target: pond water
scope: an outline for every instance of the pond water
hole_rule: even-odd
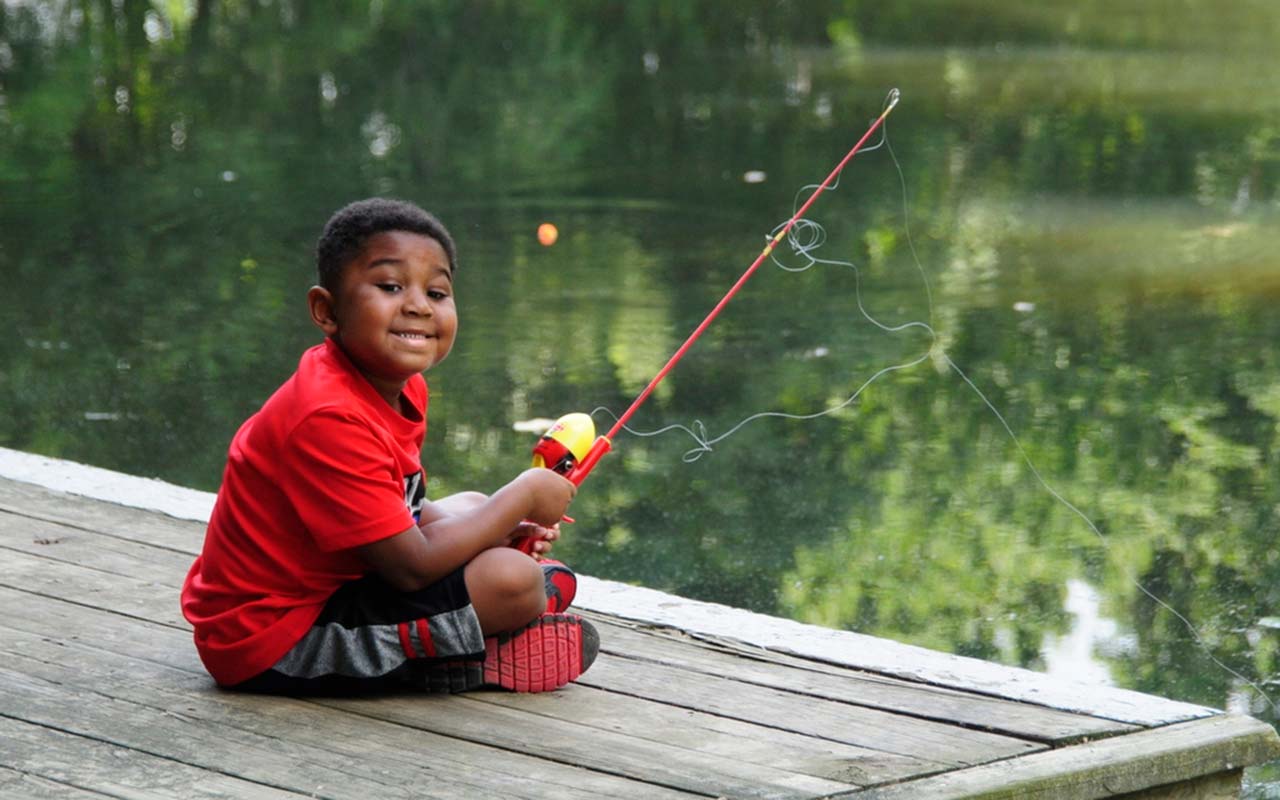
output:
[[[1274,90],[1280,10],[1273,2],[997,2],[801,3],[315,4],[203,0],[184,4],[5,3],[0,8],[0,324],[0,444],[216,490],[229,437],[318,339],[303,308],[315,235],[334,208],[371,193],[406,197],[440,214],[459,240],[460,339],[450,358],[429,374],[433,407],[425,456],[432,493],[495,488],[527,464],[534,437],[519,424],[586,410],[606,429],[754,258],[770,232],[861,135],[895,86],[903,99],[887,122],[888,144],[858,156],[810,214],[825,232],[823,263],[803,272],[763,267],[631,421],[641,433],[680,423],[716,437],[757,412],[830,413],[810,420],[754,419],[694,461],[688,434],[624,435],[583,487],[559,553],[583,572],[787,617],[1250,713],[1274,722],[1280,632],[1280,479],[1274,465],[1280,428],[1280,249],[1280,94]],[[1280,798],[1280,767],[1252,770],[1250,796]],[[558,226],[555,245],[538,244],[541,222]],[[806,263],[784,245],[786,267]]]

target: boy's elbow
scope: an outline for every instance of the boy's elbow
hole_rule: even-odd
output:
[[[410,592],[422,589],[441,578],[435,565],[438,559],[430,550],[421,531],[416,526],[394,536],[363,546],[359,552],[366,564],[390,586],[399,592]]]

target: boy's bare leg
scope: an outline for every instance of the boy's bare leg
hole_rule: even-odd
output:
[[[547,603],[543,571],[538,563],[520,551],[511,548],[499,547],[483,551],[465,567],[464,576],[473,607],[485,636],[519,629],[538,617],[546,609]]]

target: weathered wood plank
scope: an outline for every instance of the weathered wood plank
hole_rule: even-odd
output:
[[[6,520],[0,531],[13,527],[23,528],[32,534],[28,540],[17,539],[18,544],[12,548],[14,558],[5,557],[6,563],[27,556],[26,566],[33,571],[49,571],[50,553],[54,554],[58,562],[68,568],[77,566],[77,561],[94,561],[94,567],[83,567],[91,573],[101,573],[102,586],[95,586],[95,581],[76,569],[71,581],[54,578],[46,588],[56,592],[69,588],[77,592],[100,590],[97,599],[102,600],[101,590],[110,593],[110,584],[120,585],[114,576],[119,573],[156,572],[158,561],[164,564],[159,570],[173,574],[179,568],[184,568],[190,557],[174,547],[165,552],[149,543],[140,543],[116,536],[115,541],[103,542],[91,530],[68,535],[65,526],[23,518]],[[125,575],[117,576],[131,580],[130,588],[135,602],[141,597],[156,597],[157,582],[142,580]],[[156,606],[161,621],[179,628],[185,627],[174,607],[167,611]],[[692,665],[688,655],[683,662],[674,656],[675,663],[687,671],[691,665],[700,670],[708,669],[707,659],[695,658]],[[145,606],[149,603],[141,602],[135,609],[136,614],[146,619]],[[621,676],[619,682],[633,689],[637,682]],[[14,539],[4,539],[6,545],[12,545]],[[86,602],[82,593],[78,598],[80,602]],[[162,580],[159,584],[169,584],[171,580]],[[751,718],[751,722],[760,722],[759,718]],[[176,575],[171,586],[176,586]]]
[[[843,705],[833,708],[820,700],[766,687],[733,685],[729,680],[715,676],[685,674],[676,667],[646,664],[609,666],[609,660],[603,657],[581,683],[608,691],[621,691],[657,702],[700,710],[704,707],[727,718],[920,760],[924,763],[940,761],[953,765],[970,765],[1031,751],[1034,747],[1022,741],[970,731],[960,731],[923,720],[900,717],[874,709]],[[51,594],[63,591],[91,592],[91,604],[130,609],[132,614],[180,627],[186,625],[177,615],[176,604],[160,605],[155,583],[142,581],[122,573],[155,572],[151,559],[170,560],[167,582],[176,596],[177,576],[171,573],[183,565],[178,554],[160,555],[154,548],[118,540],[102,544],[46,521],[0,516],[0,530],[20,529],[33,532],[29,542],[44,541],[55,544],[26,543],[26,537],[8,537],[5,544],[16,539],[23,556],[16,572],[35,581],[53,581],[43,589]],[[75,563],[83,561],[94,562],[93,569]],[[57,554],[56,564],[51,564],[47,553]],[[98,574],[104,569],[116,575]]]
[[[528,698],[484,693],[444,701],[489,707],[463,716],[479,716],[509,735],[502,758],[525,755],[518,743],[536,741],[548,726],[577,724],[573,735],[591,740],[598,750],[609,751],[608,734],[651,741],[657,727],[675,720],[676,727],[692,732],[684,741],[679,735],[655,742],[704,757],[738,758],[744,754],[754,762],[774,740],[784,754],[771,768],[786,764],[776,786],[777,793],[757,796],[802,796],[815,790],[814,778],[865,784],[868,773],[834,774],[838,765],[819,749],[820,767],[805,764],[811,741],[848,755],[868,752],[866,747],[838,745],[791,725],[781,739],[770,739],[784,733],[771,729],[767,737],[758,733],[775,724],[775,716],[786,710],[769,693],[846,711],[870,703],[883,704],[914,717],[929,717],[918,710],[919,697],[949,692],[910,683],[918,679],[963,688],[959,709],[947,709],[944,719],[973,712],[968,691],[1013,694],[1057,707],[1063,692],[1079,690],[1046,677],[1044,686],[1057,686],[1043,695],[1038,682],[1020,670],[996,667],[975,682],[972,661],[923,651],[924,667],[909,663],[918,649],[583,578],[579,598],[606,611],[611,603],[625,608],[620,616],[664,623],[664,615],[681,618],[674,623],[702,636],[763,642],[804,657],[792,660],[773,652],[746,662],[735,647],[711,652],[706,644],[670,643],[650,631],[605,632],[618,652],[608,652],[587,676],[608,683],[591,688],[588,683],[523,704]],[[0,636],[0,687],[7,699],[13,689],[46,689],[63,694],[64,707],[82,707],[91,701],[117,709],[131,702],[134,713],[211,724],[220,743],[232,730],[271,737],[249,723],[278,727],[290,714],[264,713],[262,703],[295,703],[323,720],[319,734],[306,724],[300,726],[321,741],[301,743],[289,737],[276,737],[288,751],[307,757],[334,750],[327,728],[336,718],[345,721],[338,735],[349,728],[358,732],[346,738],[363,746],[361,724],[399,732],[417,744],[431,735],[430,720],[405,711],[418,703],[389,703],[397,707],[387,712],[357,706],[367,701],[334,701],[324,706],[279,698],[252,698],[256,702],[248,711],[234,704],[250,699],[210,690],[190,647],[188,630],[177,611],[176,588],[198,547],[204,527],[198,523],[182,523],[137,509],[83,502],[64,495],[0,480],[0,606],[37,602],[49,620],[58,619],[87,630],[94,614],[120,621],[119,631],[91,643],[47,635],[38,625],[8,625],[29,638]],[[1102,796],[1096,792],[1130,792],[1135,797],[1164,797],[1181,780],[1219,790],[1241,765],[1275,757],[1280,749],[1273,730],[1248,718],[1212,717],[1183,725],[1199,725],[1232,718],[1258,727],[1225,733],[1205,727],[1184,739],[1171,737],[1129,753],[1124,746],[1154,734],[1171,736],[1182,724],[1041,752],[925,778],[917,777],[877,789],[850,788],[841,797],[975,796],[961,786],[953,796],[947,779],[977,781],[981,796],[1052,798]],[[1065,707],[1087,707],[1090,714],[1156,725],[1161,719],[1188,719],[1212,712],[1202,708],[1117,690],[1075,701]],[[864,678],[872,686],[850,696],[838,682],[842,667],[813,664],[812,657],[857,666],[889,664],[888,674],[908,675],[908,682],[869,675]],[[165,703],[148,694],[158,689],[172,702],[233,700],[221,713],[241,716],[219,718],[206,706],[199,713],[214,716],[211,722],[196,714],[188,720],[182,707]],[[613,717],[641,708],[639,735],[615,718],[581,723],[582,710],[601,706]],[[1069,741],[1073,737],[1053,738],[1079,722],[1052,714],[1018,726],[1048,725],[1041,731],[1045,741]],[[620,782],[620,796],[652,796],[636,787],[662,791],[613,776],[606,765],[598,772],[577,769],[591,778]],[[713,702],[729,690],[753,709],[748,714],[727,714]],[[61,662],[67,651],[89,655],[89,672]],[[464,735],[448,739],[456,747],[473,747],[483,753],[495,752]],[[0,763],[0,780],[36,780]],[[535,760],[543,769],[564,768],[553,756]],[[980,788],[983,775],[999,776],[997,789]],[[749,732],[744,747],[735,751],[733,732]],[[13,665],[25,666],[32,673],[49,670],[50,680],[41,681]],[[120,732],[109,724],[109,712],[97,722],[108,735]],[[867,700],[865,690],[885,691],[887,699]],[[889,646],[858,651],[864,641]],[[107,747],[133,748],[103,737]],[[133,651],[150,649],[160,662]],[[697,719],[693,724],[679,725],[680,715]],[[848,714],[833,714],[833,721],[847,723]],[[998,673],[1009,679],[1012,689],[999,684]],[[1049,756],[1072,756],[1074,760],[1055,762]],[[686,700],[701,708],[693,713],[684,707]],[[743,671],[731,669],[735,661],[745,661]],[[127,688],[127,675],[142,685]],[[137,674],[160,670],[138,682]],[[192,498],[177,503],[180,514]],[[806,640],[798,650],[791,647],[798,638]],[[808,716],[808,706],[790,713]],[[674,700],[664,685],[678,689]],[[1100,732],[1115,732],[1102,721]],[[888,764],[890,772],[907,759]],[[392,762],[390,773],[404,770]],[[583,784],[574,782],[568,797]],[[975,733],[948,726],[958,734]],[[830,639],[834,647],[816,647]]]
[[[952,765],[968,765],[1027,752],[1036,748],[1023,741],[970,730],[961,731],[929,721],[892,715],[876,709],[841,704],[837,706],[808,696],[754,685],[741,685],[715,675],[686,675],[679,669],[661,665],[615,663],[602,658],[580,683],[692,709],[707,701],[713,713],[737,720],[930,762],[940,761]],[[26,556],[46,561],[42,566],[25,564],[25,574],[37,572],[47,578],[84,567],[77,562],[93,562],[93,568],[136,580],[125,573],[156,572],[149,561],[158,555],[155,549],[129,542],[111,541],[100,546],[53,523],[0,514],[0,530],[35,531],[31,536],[7,536],[4,542],[16,541],[16,548]],[[135,592],[130,605],[136,615],[147,616],[143,608],[158,599],[150,585],[131,584]],[[115,582],[96,575],[89,580],[79,579],[65,582],[80,589],[96,588],[95,579],[108,591]],[[162,608],[155,604],[152,618],[178,625],[173,604]],[[171,586],[175,598],[179,579],[171,569],[159,578]],[[28,538],[57,544],[25,544]],[[45,554],[57,554],[56,564],[50,564]],[[95,603],[111,599],[98,594]],[[666,687],[677,677],[679,686]]]
[[[9,778],[0,772],[0,796],[13,798],[126,797],[142,800],[169,800],[174,797],[193,798],[243,798],[257,800],[298,800],[305,795],[254,782],[129,748],[0,715],[0,763],[8,768]],[[12,777],[18,770],[26,777],[22,780]]]
[[[955,800],[980,797],[986,800],[1073,800],[1112,797],[1231,771],[1280,756],[1280,740],[1272,727],[1252,718],[1235,715],[1221,715],[1036,754],[1010,761],[976,767],[894,785],[859,791],[840,796],[869,800],[906,800],[910,799]]]
[[[0,511],[0,547],[36,556],[90,567],[105,572],[177,583],[178,587],[195,557],[168,548],[98,534],[63,524],[17,516]]]
[[[677,598],[657,591],[581,576],[578,589],[584,607],[621,618],[674,627],[714,637],[744,641],[786,653],[913,681],[961,689],[1144,726],[1157,725],[1216,714],[1216,710],[1117,688],[1078,684],[1031,671],[938,652],[847,631],[838,631],[700,601]]]
[[[0,587],[0,612],[5,630],[44,637],[50,644],[58,646],[79,645],[110,653],[148,661],[199,677],[205,689],[213,685],[201,664],[192,643],[190,631],[53,598],[36,597],[8,587]]]
[[[0,573],[0,586],[20,591],[34,598],[48,597],[97,608],[109,609],[114,613],[159,623],[183,630],[189,630],[191,626],[182,618],[176,592],[171,583],[139,579],[85,567],[73,563],[36,556],[0,546],[0,556],[5,567]]]
[[[0,766],[0,798],[21,798],[25,800],[101,800],[112,797],[103,793],[77,787],[21,770]]]
[[[845,631],[836,631],[693,600],[580,575],[578,604],[605,614],[688,630],[706,636],[739,640],[813,660],[829,662],[912,681],[982,693],[1138,725],[1155,725],[1212,715],[1213,709],[1113,688],[1078,685],[1030,671],[937,652]],[[157,526],[153,520],[165,518],[138,508],[151,508],[189,520],[206,520],[214,496],[136,477],[0,448],[0,504],[15,500],[33,513],[77,516],[78,501],[63,492],[107,501],[107,505],[94,504],[95,525],[120,536],[136,536],[143,528],[155,543],[194,553],[202,540],[202,528],[190,525]]]
[[[858,784],[823,779],[733,757],[682,748],[659,742],[638,740],[599,728],[585,729],[560,718],[531,716],[521,708],[486,703],[471,693],[454,699],[467,707],[455,713],[427,716],[416,712],[413,706],[392,698],[354,698],[316,701],[325,705],[351,713],[360,713],[454,738],[470,741],[480,738],[502,747],[519,748],[545,758],[561,759],[603,772],[637,778],[662,786],[715,797],[752,798],[810,798],[834,794],[833,785],[848,789]],[[558,699],[582,689],[574,686],[550,696]]]
[[[336,709],[344,727],[373,727],[373,721],[391,719],[407,730],[418,729],[414,750],[432,753],[432,769],[438,772],[471,743],[510,752],[499,755],[488,754],[468,767],[473,770],[494,757],[505,762],[518,753],[521,771],[549,783],[564,780],[563,772],[574,772],[577,787],[592,786],[592,792],[628,787],[629,782],[609,776],[620,775],[638,779],[649,795],[663,793],[652,782],[702,793],[764,798],[810,797],[851,788],[856,784],[826,780],[667,745],[634,741],[629,735],[602,731],[568,719],[540,717],[516,708],[478,707],[460,698],[397,696],[366,702],[338,700],[307,703],[318,727],[333,727],[332,722],[315,713],[316,704]],[[7,640],[0,648],[10,662],[22,664],[22,673],[136,703],[156,706],[169,713],[180,706],[184,716],[254,731],[265,737],[299,742],[299,733],[292,730],[301,712],[291,707],[287,724],[281,725],[271,713],[253,718],[254,705],[275,708],[274,699],[210,692],[207,680],[189,673],[175,675],[170,668],[73,644],[46,642],[43,637],[1,626]],[[325,732],[309,744],[325,747],[331,732]],[[61,656],[76,663],[75,668],[48,661]],[[582,775],[575,766],[592,768],[601,776]],[[544,760],[535,769],[528,766],[533,756]],[[575,690],[567,689],[556,695],[562,697]],[[368,741],[372,736],[347,737]],[[499,772],[512,769],[505,763]],[[379,734],[380,747],[386,739]]]
[[[25,510],[22,515],[26,521],[14,521],[10,527],[0,518],[0,541],[9,549],[0,556],[6,567],[0,580],[7,582],[13,573],[7,568],[12,564],[36,572],[42,566],[57,574],[43,586],[53,598],[71,594],[70,600],[92,606],[103,597],[118,597],[126,609],[131,601],[137,603],[135,617],[146,619],[147,602],[138,602],[145,594],[155,598],[158,587],[166,586],[172,592],[194,552],[199,540],[191,542],[192,534],[203,534],[197,525],[175,532],[174,522],[130,509],[119,509],[118,531],[105,533],[93,530],[91,526],[67,539],[65,525],[55,517],[66,510],[66,503],[58,504],[59,495],[44,493],[45,499],[51,501],[47,520],[32,526],[32,514]],[[673,677],[689,672],[704,680],[737,680],[724,672],[736,657],[734,653],[705,652],[705,646],[663,642],[651,647],[643,658],[635,658],[636,652],[644,652],[633,646],[653,639],[653,632],[623,631],[617,634],[606,633],[606,647],[612,637],[624,661],[633,661],[647,673],[668,669]],[[812,665],[808,662],[788,663],[786,659],[772,654],[748,664],[741,677],[758,688],[778,690],[785,694],[797,689],[816,698],[826,697],[828,693],[840,693],[839,684],[825,685],[836,669]],[[950,796],[934,794],[937,787],[932,783],[949,776],[939,775],[932,778],[919,779],[873,790],[851,790],[849,796],[879,797],[872,792],[908,790],[907,794],[887,795],[895,797],[918,796]],[[482,703],[506,708],[525,715],[544,714],[553,718],[567,714],[568,708],[512,709],[508,704],[512,698],[503,695],[481,696],[466,698],[467,702]],[[167,634],[183,636],[186,626],[177,614],[176,602],[170,612],[158,605],[151,606],[163,624],[173,626]],[[1015,789],[1013,794],[990,795],[1040,797],[1095,796],[1081,793],[1079,787],[1068,786],[1063,794],[1029,794],[1023,789]],[[804,683],[797,683],[794,676],[780,679],[769,674],[774,664],[764,662],[778,662],[788,669],[806,673]],[[17,544],[6,538],[6,530],[22,528],[33,534],[28,541]],[[869,675],[869,682],[883,681],[893,692],[917,687]],[[1004,762],[999,766],[1020,765],[1048,754],[1037,754]],[[612,702],[626,704],[629,698],[600,693],[613,691],[602,687],[596,695],[609,697]],[[110,583],[120,581],[126,584],[126,591],[118,596],[108,588]],[[1056,752],[1070,753],[1108,743],[1101,742],[1067,748]],[[19,580],[10,597],[26,592],[29,586]],[[971,774],[984,767],[973,767],[949,774],[956,777]],[[799,765],[803,755],[803,746],[791,756],[793,765]],[[176,578],[157,580],[156,570],[176,574]],[[860,699],[847,696],[843,701],[851,704],[868,702],[863,694]],[[644,707],[661,706],[668,701],[651,698]],[[1253,756],[1255,761],[1273,756],[1276,744],[1273,740],[1271,753]],[[1142,788],[1122,790],[1149,793],[1146,788],[1157,784],[1145,783]],[[713,742],[709,749],[715,754],[725,742]],[[153,537],[147,529],[153,526],[164,534]],[[862,782],[850,774],[842,777],[851,782]],[[570,692],[545,698],[572,697]],[[195,662],[188,652],[188,671]],[[1135,735],[1118,736],[1118,740],[1131,740]],[[1106,785],[1116,789],[1115,780],[1107,780]],[[36,539],[43,539],[50,544],[37,544]],[[634,686],[632,679],[619,682]],[[0,481],[0,494],[7,483]],[[71,547],[59,548],[61,543],[69,543]],[[754,725],[746,725],[746,729],[759,729]],[[104,542],[102,538],[112,538],[113,542]],[[921,687],[922,691],[940,691]],[[807,775],[813,771],[800,768]],[[912,713],[909,707],[901,709]]]
[[[1243,769],[1236,769],[1170,785],[1156,787],[1138,792],[1117,796],[1112,800],[1239,800],[1242,786]]]
[[[648,627],[639,629],[599,615],[591,617],[601,625],[602,648],[623,657],[634,657],[769,687],[1005,734],[1057,744],[1135,730],[1133,726],[1104,719],[941,688],[770,653],[730,642],[718,643],[696,642],[678,631]]]
[[[342,758],[327,748],[310,748],[278,737],[255,735],[249,731],[212,722],[209,718],[188,716],[181,708],[158,708],[83,689],[0,667],[0,685],[10,697],[9,715],[43,727],[58,728],[88,740],[105,741],[121,750],[136,751],[211,771],[232,771],[246,780],[302,795],[358,800],[364,797],[411,797],[423,794],[403,785],[404,781],[433,785],[434,772],[399,765],[398,772],[371,773],[364,760],[354,753]],[[439,778],[434,797],[461,793],[462,785]],[[473,795],[486,791],[483,786],[468,786]],[[497,786],[490,786],[488,791],[500,791]]]
[[[953,727],[846,704],[834,705],[800,695],[736,682],[656,664],[635,666],[602,657],[578,683],[694,710],[702,710],[736,720],[909,757],[952,765],[969,765],[1034,751],[1039,745],[1009,737]],[[64,560],[55,561],[11,550],[12,569],[0,582],[34,586],[43,594],[110,609],[124,609],[127,614],[184,628],[185,624],[177,613],[176,588],[159,589],[157,584],[126,576],[101,572]],[[78,547],[75,540],[66,541],[67,552],[79,551],[81,558],[92,558],[93,548]],[[13,519],[0,514],[0,532],[12,527]],[[37,523],[22,521],[23,528]]]
[[[592,728],[600,728],[686,750],[710,754],[853,785],[871,785],[942,770],[941,764],[840,744],[602,691],[586,689],[545,695],[508,695],[504,693],[481,693],[473,696],[487,702],[515,706],[528,714],[558,717]],[[198,676],[198,688],[209,683],[194,653],[188,633],[49,598],[40,605],[38,615],[30,616],[30,597],[9,588],[0,588],[0,615],[6,627],[37,635],[59,631],[58,643],[86,645],[171,667]],[[627,754],[621,749],[615,762]]]
[[[186,625],[176,613],[176,586],[163,586],[77,565],[66,560],[54,560],[12,551],[4,558],[6,564],[5,579],[18,577],[21,584],[35,584],[48,595],[69,594],[72,602],[87,604],[83,607],[69,606],[83,616],[98,604],[110,609],[125,608],[125,613],[136,620],[155,618],[172,627],[169,631],[171,649],[185,654],[186,665],[197,684],[207,689],[210,683],[195,659]],[[51,600],[38,608],[39,614],[31,614],[31,596],[23,591],[7,588],[8,605],[22,607],[27,613],[24,617],[14,612],[10,619],[32,622],[36,633],[62,632],[72,641],[82,634],[88,639],[100,640],[113,626],[103,625],[100,618],[87,624],[64,612],[63,618],[55,621],[46,617]],[[137,630],[116,636],[116,645],[126,650],[137,650],[145,639],[156,637],[154,629],[149,637],[140,637]],[[82,667],[81,670],[60,676],[60,680],[73,682],[93,672]],[[493,756],[486,755],[477,762],[468,764],[465,771],[483,770]],[[597,781],[579,776],[571,782],[577,786],[591,786]],[[659,787],[646,787],[638,795],[665,794]],[[623,781],[610,779],[614,784],[610,791],[616,791]],[[845,787],[851,785],[831,783],[822,788]],[[539,770],[530,766],[526,771],[536,776]],[[326,721],[318,719],[317,724],[322,728],[326,726]],[[522,754],[520,758],[531,762],[535,760]],[[603,791],[604,787],[596,786],[592,793]],[[635,793],[632,786],[621,793]],[[412,745],[416,748],[424,744],[420,741]],[[451,744],[445,741],[440,747],[446,748]],[[39,579],[20,580],[24,576]]]
[[[708,731],[692,746],[666,740],[658,726],[647,729],[648,736],[636,736],[635,729],[645,730],[645,702],[634,698],[610,698],[607,693],[573,687],[549,695],[503,695],[510,703],[477,707],[457,698],[388,698],[377,702],[321,701],[323,705],[454,738],[696,792],[747,797],[809,797],[852,788],[860,783],[818,775],[771,760],[748,760],[734,748],[753,745],[757,733],[743,724],[735,734]],[[26,672],[141,703],[167,696],[166,705],[182,704],[186,695],[208,689],[208,681],[193,662],[170,652],[191,647],[181,632],[78,607],[46,601],[35,618],[13,619],[9,613],[22,598],[11,590],[0,590],[0,631],[7,632],[0,653],[10,651],[49,662],[69,656],[80,666],[68,670],[44,662],[29,666]],[[858,756],[843,763],[843,773],[864,775],[862,784],[937,770],[937,765],[906,759],[891,759],[873,751],[842,748]],[[716,718],[664,708],[662,723],[697,727],[704,716],[712,729]],[[48,641],[47,631],[68,631],[60,641]],[[610,712],[618,712],[628,724],[616,728]],[[804,748],[807,757],[822,753],[821,742],[816,747]],[[548,713],[548,705],[561,704],[560,713]],[[723,752],[702,746],[711,739]],[[160,664],[146,660],[150,655],[161,659]]]
[[[585,724],[690,750],[727,757],[747,763],[766,764],[777,768],[858,785],[873,785],[943,771],[945,764],[854,746],[757,725],[602,690],[590,689],[580,692],[522,696],[499,693],[476,693],[471,698],[484,702],[520,708],[523,712],[576,719]]]
[[[60,459],[46,457],[0,447],[0,476],[11,480],[107,502],[133,506],[159,512],[176,518],[206,521],[213,505],[213,494],[171,484],[155,479],[130,475]]]
[[[728,663],[735,678],[768,686],[911,715],[1055,743],[1117,732],[1129,728],[1123,724],[1022,704],[1015,704],[979,695],[972,695],[866,674],[825,675],[815,670],[800,671],[761,666],[741,658],[710,652],[707,647],[686,646],[683,652],[649,636],[652,646],[637,638],[645,635],[619,628],[610,631],[610,637],[620,640],[615,644],[605,643],[616,652],[646,653],[651,649],[664,651],[666,662],[723,675]],[[29,553],[74,563],[91,562],[93,567],[136,577],[140,573],[154,573],[163,562],[173,574],[188,567],[187,559],[176,551],[109,537],[94,541],[92,534],[36,519],[10,517],[5,523],[30,532],[30,536],[10,536],[5,545]]]
[[[95,499],[0,477],[0,511],[81,527],[100,533],[171,548],[196,555],[203,541],[207,516],[200,519],[179,519],[161,512],[130,506],[124,498],[107,498]],[[210,508],[214,496],[209,493]]]
[[[234,765],[236,774],[250,781],[303,794],[355,799],[370,795],[397,795],[397,786],[345,770],[332,753],[308,751],[275,738],[249,735],[245,731],[226,728],[160,709],[69,686],[30,675],[7,666],[0,666],[0,683],[8,694],[6,715],[41,726],[60,729],[83,738],[102,741],[124,750],[133,750],[196,767],[218,770]]]
[[[743,721],[898,754],[930,759],[954,766],[975,764],[1027,754],[1044,748],[1042,744],[841,703],[824,702],[790,692],[746,684],[658,664],[644,664],[603,657],[577,682],[587,685],[692,709],[698,709]]]
[[[95,658],[85,657],[88,648],[37,642],[40,638],[6,630],[6,643],[0,646],[6,666],[0,668],[0,684],[13,699],[5,713],[11,717],[210,770],[232,770],[242,778],[305,794],[349,798],[430,796],[448,798],[491,796],[538,798],[551,794],[583,800],[603,796],[679,798],[688,794],[471,742],[457,741],[360,715],[336,713],[309,702],[284,698],[239,695],[216,691],[200,676],[100,651]],[[416,698],[416,713],[425,716],[445,713],[426,698]],[[47,660],[51,649],[59,649],[68,663]]]

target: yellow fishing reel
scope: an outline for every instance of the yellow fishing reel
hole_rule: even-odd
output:
[[[568,475],[579,462],[586,456],[592,445],[595,438],[595,429],[593,421],[589,415],[581,412],[573,412],[560,417],[542,436],[533,450],[532,466],[537,467],[546,467],[562,475]]]

